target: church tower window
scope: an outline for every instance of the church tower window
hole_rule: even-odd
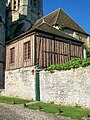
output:
[[[33,3],[33,1],[32,0],[31,1],[31,7]]]
[[[18,10],[20,6],[20,0],[18,0]]]
[[[36,7],[36,0],[34,0],[34,7]]]
[[[14,10],[16,10],[16,0],[14,0]]]

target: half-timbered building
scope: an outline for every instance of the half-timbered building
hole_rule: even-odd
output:
[[[83,58],[83,42],[79,39],[77,39],[56,28],[55,25],[57,23],[58,20],[58,24],[60,22],[58,19],[56,20],[55,17],[58,11],[59,12],[63,10],[59,9],[58,10],[52,13],[47,16],[40,19],[33,25],[31,29],[17,37],[6,43],[6,70],[8,70],[20,68],[28,66],[36,66],[40,68],[44,68],[49,66],[53,64],[60,64],[65,63],[72,59],[73,58],[78,57]],[[74,22],[72,22],[74,26],[76,25]],[[79,27],[80,30],[84,31]],[[54,18],[54,19],[52,18],[53,16]],[[55,23],[54,23],[55,21],[57,22]],[[59,15],[58,18],[60,17]],[[75,26],[77,27],[79,26]]]
[[[0,94],[4,96],[17,97],[28,99],[40,100],[40,93],[43,89],[40,89],[40,83],[41,81],[43,86],[44,86],[43,82],[45,82],[39,74],[42,69],[47,67],[53,64],[61,64],[65,63],[74,58],[77,57],[81,58],[81,59],[86,57],[85,52],[83,45],[84,43],[90,47],[90,35],[85,32],[76,22],[61,9],[58,9],[48,15],[43,17],[43,0],[7,0],[7,4],[4,8],[6,7],[6,19],[5,21],[5,15],[4,13],[5,9],[0,9],[3,11],[0,11],[1,18],[4,18],[0,22],[0,29],[1,45],[0,50],[1,48],[0,54],[1,52],[0,61],[0,69],[2,69],[3,71],[4,57],[1,55],[4,55],[4,52],[2,52],[4,46],[1,42],[4,42],[6,36],[6,51],[5,78],[5,89],[1,90]],[[0,80],[0,88],[4,88],[4,82]],[[3,8],[3,4],[3,0],[1,0],[0,8]],[[0,71],[0,75],[2,78],[3,73],[4,72]],[[44,91],[45,97],[46,100],[47,98],[46,93]],[[52,80],[53,84],[51,82],[52,86],[56,81],[53,81]],[[58,95],[60,94],[60,91],[57,91]],[[72,82],[70,82],[70,83],[72,87]],[[54,99],[55,98],[57,96],[53,96]],[[57,86],[57,88],[59,87],[61,86]],[[52,92],[52,88],[51,91],[49,92]],[[68,73],[65,74],[68,75]]]

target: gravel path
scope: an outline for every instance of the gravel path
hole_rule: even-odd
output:
[[[56,116],[51,115],[41,112],[32,110],[25,108],[20,105],[14,105],[4,104],[0,104],[0,120],[58,120],[58,119],[54,117]]]
[[[55,116],[51,114],[49,114],[42,112],[37,111],[25,108],[21,105],[16,105],[2,104],[0,102],[0,120],[72,120],[69,118],[67,118],[59,116]]]

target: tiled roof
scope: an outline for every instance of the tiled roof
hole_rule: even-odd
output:
[[[53,27],[49,24],[47,23],[43,20],[42,23],[36,24],[34,24],[32,28],[31,27],[30,32],[36,30],[37,30],[48,33],[60,36],[61,37],[62,37],[74,40],[79,42],[83,42],[81,40],[77,40],[77,39],[65,33],[64,32],[57,29]]]
[[[22,34],[15,38],[13,39],[16,39],[20,37],[30,33],[31,32],[35,31],[36,30],[40,30],[40,31],[52,34],[57,35],[61,37],[63,37],[69,39],[74,40],[78,42],[82,42],[82,41],[75,38],[69,35],[64,32],[53,27],[53,26],[57,25],[61,26],[62,24],[63,26],[64,27],[76,30],[77,31],[81,32],[85,34],[87,34],[82,28],[69,17],[62,9],[59,9],[46,16],[41,18],[42,19],[37,20],[35,24],[26,32]]]
[[[53,26],[56,25],[62,26],[66,28],[72,29],[72,30],[80,32],[86,34],[86,33],[78,24],[74,22],[74,20],[69,17],[63,10],[59,8],[60,9],[58,9],[46,16],[36,21],[38,22],[35,23],[36,25],[41,23],[43,20],[43,19],[49,24]]]

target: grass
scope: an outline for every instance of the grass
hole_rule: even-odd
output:
[[[39,110],[44,112],[51,113],[55,114],[58,113],[63,116],[70,117],[73,119],[82,120],[80,119],[86,115],[90,116],[88,115],[90,115],[90,110],[88,109],[83,109],[79,107],[62,106],[48,103],[40,103],[42,102],[34,104],[28,105],[26,106],[27,108],[36,110],[39,109]]]
[[[14,98],[10,97],[0,96],[0,103],[4,103],[13,104],[11,103],[16,104],[23,104],[33,101],[31,100],[26,100],[18,98]]]
[[[52,103],[44,103],[40,102],[38,103],[27,105],[26,106],[27,108],[37,110],[37,109],[44,112],[51,113],[55,115],[57,113],[63,116],[70,117],[73,119],[82,120],[80,119],[86,115],[90,118],[90,109],[83,109],[79,106],[74,107],[66,106],[57,105]],[[10,97],[0,96],[0,103],[4,103],[13,104],[11,103],[20,104],[24,104],[30,102],[32,102],[32,100],[26,100],[18,98],[14,98]]]

